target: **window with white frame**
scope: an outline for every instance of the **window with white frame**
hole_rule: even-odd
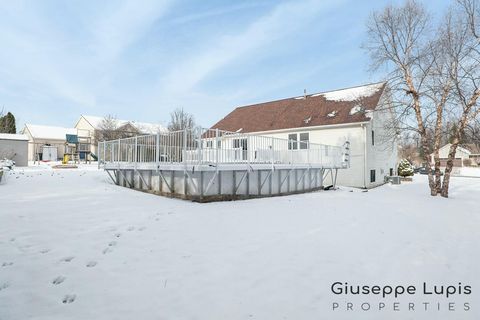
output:
[[[299,134],[300,138],[300,149],[308,149],[309,147],[309,133],[301,133]]]
[[[297,148],[297,143],[298,145],[297,138],[297,134],[295,133],[293,134],[289,134],[288,137],[288,149],[291,150],[296,150]]]

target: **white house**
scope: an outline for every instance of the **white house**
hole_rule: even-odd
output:
[[[50,160],[54,161],[62,159],[65,151],[66,134],[76,135],[78,131],[74,128],[70,128],[50,126],[26,124],[21,133],[25,134],[28,138],[28,161],[46,160]]]
[[[384,177],[396,174],[397,162],[397,147],[395,133],[388,129],[388,124],[392,117],[389,107],[389,102],[386,84],[382,82],[355,87],[256,104],[237,108],[211,128],[245,133],[290,140],[286,149],[300,149],[309,148],[310,143],[333,145],[342,145],[346,141],[350,141],[350,168],[339,171],[337,183],[342,185],[365,188],[370,188],[384,183]],[[242,145],[243,149],[248,150],[248,145]]]
[[[463,167],[467,161],[464,160],[468,160],[469,165],[478,165],[480,162],[480,151],[478,147],[472,144],[467,144],[465,145],[457,146],[454,162],[454,167]],[[439,149],[440,167],[444,168],[446,165],[451,144],[449,143]],[[434,155],[432,152],[431,157],[431,162],[434,166]]]
[[[77,129],[79,136],[89,137],[91,142],[91,152],[97,155],[98,141],[96,141],[97,135],[97,131],[101,129],[102,123],[105,118],[103,117],[85,115],[81,115],[81,116],[74,126],[76,130]],[[145,134],[154,134],[160,132],[166,131],[166,128],[159,124],[140,122],[133,121],[129,120],[116,120],[118,129],[122,131],[131,133],[132,135]]]

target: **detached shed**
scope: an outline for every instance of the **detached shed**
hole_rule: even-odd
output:
[[[0,159],[9,159],[15,161],[16,166],[28,166],[28,137],[23,134],[8,134],[0,133]]]

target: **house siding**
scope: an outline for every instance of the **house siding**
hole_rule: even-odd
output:
[[[365,138],[367,149],[367,171],[368,173],[367,188],[371,188],[383,184],[385,177],[390,175],[390,169],[393,169],[393,174],[396,175],[398,154],[397,149],[397,143],[395,137],[392,137],[392,132],[386,129],[385,127],[391,117],[390,110],[379,110],[372,113],[372,119],[365,128]],[[375,182],[370,182],[370,170],[375,170]],[[372,130],[374,133],[374,143],[372,143]]]
[[[284,139],[288,139],[288,135],[294,133],[298,134],[308,132],[309,134],[309,141],[312,143],[342,146],[348,140],[350,143],[350,168],[346,169],[342,169],[338,171],[337,182],[338,185],[357,187],[361,188],[365,187],[365,173],[364,169],[365,165],[365,152],[364,143],[365,139],[364,132],[361,125],[357,124],[353,124],[349,126],[333,127],[318,127],[297,129],[272,132],[263,132],[251,133],[264,136]],[[327,184],[331,182],[328,178],[325,182]]]

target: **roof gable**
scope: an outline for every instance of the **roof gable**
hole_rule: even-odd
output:
[[[67,134],[71,134],[76,135],[78,131],[74,128],[70,128],[51,126],[36,125],[30,124],[26,124],[25,126],[28,131],[33,139],[40,139],[61,140],[65,140]],[[25,129],[23,132],[25,133]]]
[[[383,82],[356,87],[309,95],[251,105],[237,108],[221,120],[211,127],[234,132],[240,130],[244,132],[256,132],[327,125],[364,122],[372,119],[363,111],[368,110],[375,110],[387,84]]]

